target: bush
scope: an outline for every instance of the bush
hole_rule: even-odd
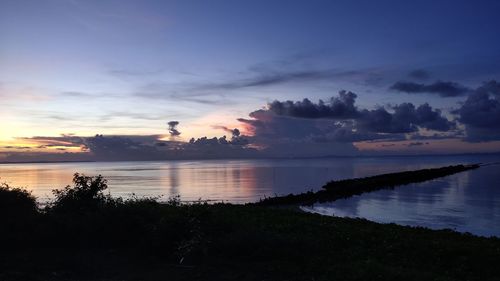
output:
[[[35,198],[30,192],[25,189],[19,188],[13,188],[8,185],[4,183],[5,184],[0,184],[0,217],[3,221],[5,219],[14,220],[21,219],[34,216],[38,211],[38,206]]]
[[[56,189],[52,191],[55,197],[54,201],[50,203],[47,209],[50,212],[70,214],[79,213],[86,213],[99,210],[108,206],[113,206],[122,201],[121,200],[112,198],[110,194],[104,194],[104,191],[108,188],[107,181],[100,175],[93,177],[87,176],[83,174],[75,173],[73,179],[74,187],[67,186],[63,189]]]
[[[21,245],[29,246],[33,244],[27,242],[34,231],[34,227],[39,217],[39,211],[36,199],[29,191],[21,188],[13,188],[5,184],[0,184],[0,248],[3,249],[17,247]]]

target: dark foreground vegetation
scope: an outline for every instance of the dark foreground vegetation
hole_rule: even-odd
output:
[[[290,194],[286,196],[265,198],[256,204],[266,206],[279,205],[297,205],[295,204],[309,205],[320,202],[334,201],[343,198],[351,197],[351,196],[382,189],[392,189],[397,186],[426,181],[450,175],[468,170],[480,168],[480,164],[474,164],[470,165],[458,165],[427,169],[384,174],[369,177],[331,181],[324,185],[320,191],[315,192],[311,191],[299,194]]]
[[[102,177],[88,177],[76,174],[73,187],[55,191],[55,200],[45,208],[41,210],[29,192],[4,186],[0,187],[0,280],[500,280],[500,238],[483,238],[451,231],[433,231],[428,229],[379,224],[359,219],[346,219],[303,213],[294,208],[280,208],[252,205],[210,204],[201,203],[185,205],[174,198],[166,204],[160,204],[153,198],[121,200],[105,194],[106,182]]]

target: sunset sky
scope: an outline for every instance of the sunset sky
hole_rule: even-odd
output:
[[[98,160],[195,158],[385,154],[500,152],[500,9],[500,1],[255,1],[23,0],[1,0],[0,5],[0,161]],[[179,122],[168,127],[169,120]]]

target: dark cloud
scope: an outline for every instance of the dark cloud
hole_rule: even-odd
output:
[[[68,148],[76,147],[80,147],[84,156],[80,157],[73,154],[67,154],[68,160],[72,160],[76,158],[83,158],[87,160],[102,160],[106,161],[125,160],[151,160],[160,159],[157,154],[153,144],[162,136],[156,135],[150,135],[112,136],[106,137],[102,135],[97,135],[94,137],[83,137],[70,134],[57,137],[50,137],[40,136],[28,138],[24,138],[23,140],[32,142],[38,144],[37,149],[56,147],[56,150],[64,151]],[[64,158],[61,154],[55,158]]]
[[[198,146],[202,146],[233,145],[240,146],[248,144],[249,142],[248,138],[245,136],[234,136],[230,139],[226,139],[228,138],[225,136],[219,138],[215,137],[211,138],[206,137],[196,138],[198,139],[192,138],[190,139],[189,144]]]
[[[239,121],[243,123],[248,131],[252,134],[250,140],[253,145],[262,149],[261,154],[267,157],[306,157],[323,156],[346,155],[354,155],[358,153],[357,149],[353,146],[352,142],[354,138],[358,139],[362,137],[358,134],[353,134],[347,129],[343,130],[343,125],[333,123],[331,119],[308,119],[285,116],[281,116],[269,111],[263,110],[258,110],[250,114],[251,119],[240,118]]]
[[[458,115],[458,121],[465,125],[467,135],[466,140],[473,142],[500,140],[500,84],[495,81],[490,81],[485,83],[474,91],[466,100],[460,108],[453,112]]]
[[[495,81],[489,81],[471,92],[460,108],[451,112],[457,116],[457,120],[448,120],[439,109],[435,109],[428,104],[415,105],[411,103],[404,103],[372,109],[361,109],[356,106],[357,95],[348,91],[340,91],[338,95],[324,101],[313,102],[307,98],[300,101],[274,101],[268,104],[267,108],[254,111],[249,114],[250,118],[239,118],[242,130],[219,125],[213,127],[227,132],[231,136],[193,138],[188,142],[172,138],[168,142],[163,135],[129,136],[107,136],[83,137],[70,134],[53,137],[40,136],[26,139],[36,144],[41,148],[54,147],[62,151],[54,159],[63,159],[65,154],[70,159],[105,160],[150,160],[261,157],[304,157],[336,155],[354,155],[359,153],[352,142],[381,142],[385,147],[386,143],[403,141],[398,147],[410,147],[428,144],[427,140],[458,138],[464,138],[468,141],[481,141],[500,140],[500,84]],[[171,137],[179,136],[178,121],[169,121],[168,130]],[[82,147],[82,156],[76,156],[63,150],[72,147]],[[17,155],[15,150],[25,148],[3,148],[12,150],[10,155]],[[463,124],[457,127],[457,122]],[[33,152],[27,149],[26,153]]]
[[[215,126],[211,126],[215,129],[220,129],[226,132],[231,134],[232,137],[239,137],[241,134],[240,130],[237,128],[231,129],[225,126],[217,125],[213,125]]]
[[[177,125],[178,127],[179,123],[178,121],[171,121],[167,123],[168,125],[168,131],[171,137],[176,137],[180,135],[181,134],[180,131],[177,130]]]
[[[421,69],[417,69],[412,71],[408,74],[409,77],[420,80],[426,80],[430,78],[430,74],[428,71]]]
[[[480,93],[489,94],[497,98],[497,99],[500,98],[500,83],[499,83],[495,80],[491,80],[489,81],[482,84],[484,85],[482,85],[476,89],[475,93]]]
[[[290,147],[286,144],[300,144],[307,146],[314,144],[318,146],[333,149],[332,143],[353,153],[357,153],[351,146],[353,142],[400,141],[407,140],[407,134],[418,135],[421,129],[446,133],[456,130],[456,124],[443,116],[440,110],[434,109],[428,104],[416,106],[410,103],[404,103],[387,108],[382,107],[372,110],[365,109],[361,110],[356,107],[355,103],[356,95],[350,92],[341,91],[337,97],[333,97],[328,103],[321,101],[314,103],[307,99],[298,102],[288,101],[283,102],[275,101],[269,104],[267,108],[250,113],[250,118],[242,118],[238,119],[245,127],[245,131],[250,132],[254,144],[266,146],[271,150],[283,152],[282,147]],[[295,148],[299,154],[302,148],[298,145]],[[343,154],[337,150],[331,150],[338,154]],[[319,148],[315,152],[319,153]]]
[[[259,152],[252,148],[246,147],[249,142],[247,136],[239,135],[234,135],[230,140],[225,137],[216,138],[203,137],[196,139],[192,138],[189,142],[179,141],[160,141],[161,136],[156,135],[144,136],[107,136],[97,135],[94,137],[86,139],[86,144],[90,153],[98,160],[114,161],[121,160],[158,160],[181,159],[203,159],[226,158],[255,157],[260,157]]]
[[[413,115],[406,111],[411,111],[410,105],[403,105],[395,107],[395,113],[393,114],[389,113],[385,108],[380,108],[373,110],[366,110],[366,109],[362,111],[362,117],[357,120],[357,126],[363,130],[368,131],[386,133],[392,134],[395,133],[407,133],[416,131],[418,129],[416,125],[410,121],[414,119]]]
[[[415,94],[426,93],[437,94],[442,97],[454,97],[461,96],[465,95],[471,91],[470,89],[466,87],[454,82],[450,82],[438,81],[434,83],[430,84],[423,84],[411,82],[400,81],[391,86],[390,89],[396,91],[403,92],[411,94]]]
[[[250,114],[251,119],[240,118],[237,120],[247,125],[246,127],[252,134],[260,139],[274,140],[279,139],[303,139],[315,135],[322,135],[321,124],[323,122],[314,119],[292,118],[288,116],[281,116],[267,110],[258,110],[251,113]]]
[[[267,109],[254,111],[250,115],[251,119],[240,118],[239,121],[247,124],[254,135],[267,138],[303,138],[315,136],[319,139],[329,139],[348,142],[374,139],[389,138],[388,134],[400,134],[417,132],[420,128],[437,131],[448,131],[455,128],[455,123],[446,119],[438,109],[433,109],[429,104],[424,104],[417,107],[410,103],[404,103],[391,107],[391,112],[384,108],[358,110],[355,104],[356,95],[351,92],[341,91],[338,97],[332,97],[328,103],[321,101],[314,103],[307,99],[297,102],[287,101],[283,102],[275,101],[269,104]]]
[[[290,101],[281,102],[276,100],[268,105],[268,110],[277,114],[282,115],[303,118],[336,118],[341,119],[356,118],[359,112],[354,105],[357,95],[351,92],[344,91],[340,91],[338,97],[332,97],[329,101],[325,102],[321,99],[317,104],[312,102],[308,99],[304,99],[296,102]]]
[[[209,159],[222,158],[261,157],[260,152],[253,148],[248,147],[249,141],[248,137],[240,134],[239,131],[233,130],[234,134],[230,139],[222,138],[211,138],[203,137],[190,142],[178,141],[163,141],[164,136],[160,135],[113,135],[109,136],[99,135],[92,137],[85,137],[70,135],[65,135],[58,137],[41,137],[27,138],[25,139],[40,144],[39,148],[54,147],[62,153],[35,152],[22,154],[6,152],[0,153],[2,161],[12,162],[21,161],[55,161],[126,161],[149,160],[194,159]],[[82,147],[82,152],[78,153],[63,152],[68,147]]]
[[[212,128],[224,130],[226,132],[231,133],[231,139],[227,139],[225,135],[219,138],[215,137],[211,138],[204,137],[196,139],[191,137],[189,144],[193,145],[202,146],[225,145],[238,146],[242,146],[246,145],[250,143],[249,137],[241,134],[240,130],[236,128],[232,129],[225,126],[215,125]]]
[[[135,140],[128,137],[120,136],[112,136],[106,137],[99,134],[94,137],[86,139],[86,144],[90,152],[96,160],[114,161],[129,160],[158,160],[181,159],[202,159],[225,158],[252,157],[259,157],[258,152],[254,149],[248,148],[244,145],[248,144],[244,136],[234,137],[228,141],[226,137],[216,138],[209,138],[205,137],[193,139],[189,142],[175,141],[160,141],[157,135],[147,136],[138,136]]]
[[[66,135],[63,135],[56,137],[37,136],[26,138],[19,138],[17,139],[33,142],[37,144],[39,148],[52,147],[80,147],[85,145],[85,140],[83,137],[75,136],[70,134]]]
[[[25,146],[3,146],[0,148],[8,149],[23,150],[27,150],[32,148],[33,147]]]
[[[450,130],[455,129],[456,125],[454,121],[450,121],[446,118],[442,116],[442,112],[438,109],[434,109],[427,103],[424,104],[417,107],[414,113],[415,115],[415,119],[414,123],[421,127],[429,130],[440,131],[446,132]]]
[[[106,137],[102,135],[96,135],[95,137],[87,138],[86,137],[85,144],[96,160],[110,161],[133,160],[157,160],[166,158],[157,150],[156,147],[148,143],[137,141],[127,137],[115,136]]]
[[[455,128],[455,123],[442,116],[441,111],[437,109],[433,109],[427,103],[416,107],[411,103],[403,103],[392,107],[393,113],[389,112],[384,108],[380,108],[373,110],[363,110],[357,120],[358,128],[368,131],[382,133],[409,133],[418,131],[421,128],[438,131],[446,131]]]

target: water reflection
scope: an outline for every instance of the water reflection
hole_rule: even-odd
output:
[[[170,196],[180,195],[181,200],[190,201],[199,199],[241,203],[256,201],[267,196],[281,195],[319,189],[330,180],[374,175],[384,173],[461,163],[490,162],[498,161],[498,156],[455,156],[451,157],[418,157],[404,158],[398,157],[376,158],[344,158],[283,160],[237,160],[138,162],[72,163],[0,165],[0,182],[6,182],[14,186],[23,186],[33,191],[40,201],[46,201],[52,198],[51,189],[61,188],[71,183],[73,173],[78,172],[90,175],[102,174],[109,181],[109,189],[112,195],[126,197],[134,193],[138,196],[163,196],[161,200],[167,200]],[[483,174],[465,173],[427,183],[427,188],[405,187],[406,193],[400,193],[399,189],[393,192],[374,193],[369,197],[351,198],[349,202],[336,201],[336,213],[343,212],[347,215],[363,216],[367,213],[372,214],[371,218],[383,217],[390,221],[391,215],[397,214],[400,221],[412,221],[426,220],[432,223],[436,219],[429,219],[426,210],[450,222],[454,225],[468,222],[460,221],[462,216],[461,206],[485,206],[486,210],[478,208],[469,211],[471,216],[477,217],[484,225],[491,217],[491,213],[498,214],[498,190],[492,190],[483,186],[488,180],[492,187],[500,186],[493,166],[493,171],[484,168],[478,169]],[[422,213],[412,213],[405,210],[410,203]],[[324,210],[331,208],[325,205]]]
[[[6,182],[14,186],[23,186],[31,190],[41,201],[45,201],[52,197],[51,190],[55,188],[61,188],[71,183],[72,175],[77,172],[93,175],[101,174],[108,180],[110,193],[117,196],[127,197],[133,193],[139,196],[162,196],[166,199],[171,196],[180,195],[182,200],[188,201],[202,199],[239,203],[256,201],[267,196],[281,195],[291,193],[320,188],[324,183],[332,179],[352,177],[355,164],[347,165],[334,159],[311,159],[307,160],[260,160],[204,161],[139,162],[89,163],[37,164],[0,165],[0,181]]]
[[[344,217],[360,217],[383,223],[395,223],[414,226],[423,226],[435,229],[441,229],[448,228],[463,232],[470,232],[478,235],[489,236],[500,236],[500,195],[500,183],[499,166],[489,166],[423,183],[413,184],[397,188],[393,190],[384,190],[360,195],[330,203],[316,204],[311,208],[306,206],[306,210],[327,215],[332,215]]]

